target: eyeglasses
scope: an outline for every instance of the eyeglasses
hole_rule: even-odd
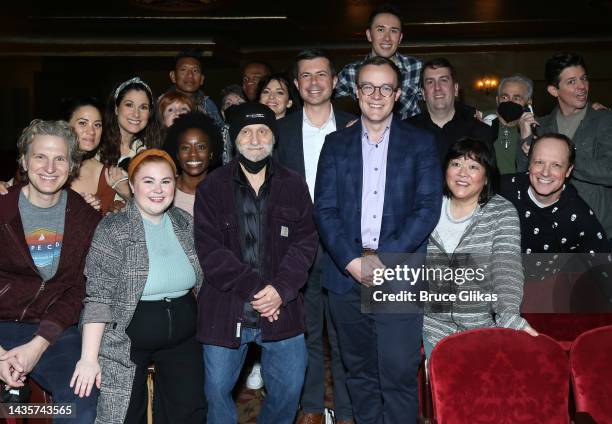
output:
[[[371,84],[363,84],[358,86],[358,87],[362,93],[367,96],[372,96],[377,88],[382,97],[389,97],[393,95],[393,93],[397,91],[397,88],[393,88],[392,86],[388,85],[375,86]]]

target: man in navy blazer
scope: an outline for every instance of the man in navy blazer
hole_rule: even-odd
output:
[[[298,54],[295,61],[294,82],[303,101],[304,107],[278,121],[279,138],[276,151],[276,157],[280,163],[302,175],[306,180],[311,196],[314,196],[314,191],[318,160],[326,135],[344,128],[355,116],[334,108],[330,101],[336,81],[334,66],[330,56],[325,51],[318,49],[305,49]],[[296,424],[320,424],[324,423],[325,395],[324,327],[327,326],[327,335],[331,349],[331,355],[335,414],[338,424],[352,424],[352,411],[350,399],[346,388],[345,375],[339,352],[335,328],[330,318],[327,297],[321,286],[323,248],[319,246],[315,262],[309,273],[308,281],[304,289],[304,296],[306,323],[306,342],[308,350],[308,365],[301,400],[302,413]]]
[[[425,253],[428,236],[438,222],[442,196],[442,178],[433,135],[404,122],[392,114],[394,104],[400,96],[401,74],[393,62],[379,56],[364,61],[357,74],[359,106],[362,112],[360,123],[327,136],[319,161],[315,194],[315,218],[325,250],[323,285],[329,290],[330,309],[337,329],[342,358],[347,371],[347,384],[353,405],[354,418],[358,424],[377,423],[384,424],[417,422],[417,370],[420,360],[422,315],[416,307],[412,312],[392,313],[365,313],[360,306],[362,301],[372,303],[372,299],[362,298],[362,287],[372,287],[374,269],[393,267],[387,260],[392,254]],[[368,297],[374,291],[366,291]]]

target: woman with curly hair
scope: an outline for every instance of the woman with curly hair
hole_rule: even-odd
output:
[[[198,185],[212,170],[221,165],[222,147],[222,139],[218,129],[213,120],[200,112],[192,112],[179,116],[168,130],[164,146],[164,150],[173,158],[179,171],[179,175],[177,179],[174,201],[175,206],[184,210],[193,215],[193,207],[195,199],[195,192]]]

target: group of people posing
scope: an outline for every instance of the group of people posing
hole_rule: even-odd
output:
[[[153,415],[155,423],[237,423],[237,414],[232,392],[242,370],[249,343],[261,347],[261,373],[267,392],[257,422],[293,424],[311,424],[324,423],[324,336],[331,348],[335,416],[339,424],[400,423],[417,422],[417,373],[423,345],[427,357],[441,339],[456,332],[479,327],[506,327],[538,336],[538,327],[520,314],[525,279],[554,276],[562,267],[553,262],[524,269],[521,254],[610,253],[612,213],[612,112],[590,104],[585,60],[575,54],[557,54],[546,62],[547,91],[559,100],[557,109],[541,119],[528,110],[534,85],[520,74],[501,80],[495,112],[486,115],[457,101],[459,85],[451,62],[441,57],[424,63],[396,52],[402,37],[400,16],[391,5],[373,11],[366,34],[373,51],[337,74],[331,57],[321,49],[305,49],[296,56],[292,80],[257,62],[245,67],[243,83],[225,89],[220,110],[201,90],[204,79],[198,54],[181,52],[170,75],[174,87],[156,100],[149,86],[137,76],[114,87],[103,113],[94,98],[66,101],[63,121],[34,120],[18,139],[20,174],[0,188],[0,243],[6,249],[0,257],[0,378],[6,387],[20,388],[31,378],[52,394],[54,402],[76,404],[74,423],[146,423],[147,408],[147,372],[155,364]],[[483,265],[484,278],[461,285],[463,289],[495,294],[495,301],[383,305],[371,309],[375,273],[402,263],[446,270],[475,264]],[[458,290],[454,282],[433,280],[407,284],[391,280],[382,287],[391,293],[420,290],[445,294]],[[355,97],[361,114],[355,117],[332,106],[332,94]],[[608,303],[612,292],[603,286],[602,296]]]

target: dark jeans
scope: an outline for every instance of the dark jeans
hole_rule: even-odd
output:
[[[76,418],[54,419],[53,423],[89,424],[95,421],[98,391],[95,385],[89,397],[79,398],[69,386],[70,380],[74,371],[75,366],[81,355],[81,335],[76,327],[69,327],[61,335],[54,344],[50,345],[29,375],[34,380],[45,390],[51,393],[54,403],[74,403],[76,407]],[[30,341],[38,328],[38,324],[11,322],[0,322],[0,344],[6,351]]]
[[[423,318],[421,313],[376,313],[366,314],[361,312],[360,288],[357,284],[346,294],[329,293],[330,308],[337,330],[341,355],[347,371],[346,381],[353,407],[353,414],[358,424],[394,424],[415,423],[417,419],[418,407],[417,372],[420,361],[420,351]]]
[[[197,316],[197,304],[191,292],[179,298],[156,301],[140,301],[126,332],[131,341],[131,359],[137,366],[129,405],[125,420],[126,424],[146,424],[147,390],[146,380],[148,367],[152,362],[155,366],[153,406],[154,423],[173,423],[196,424],[205,422],[206,412],[206,403],[203,391],[204,377],[201,346],[195,339]]]
[[[352,412],[351,403],[346,386],[345,373],[339,351],[336,330],[330,316],[328,294],[321,286],[322,274],[322,263],[323,253],[322,248],[319,244],[316,260],[310,272],[308,280],[304,290],[306,329],[306,344],[308,352],[308,365],[301,400],[301,407],[304,412],[311,413],[323,413],[325,405],[324,397],[325,393],[324,325],[327,329],[327,334],[331,352],[331,366],[333,382],[333,394],[336,419],[345,420],[352,418]]]

